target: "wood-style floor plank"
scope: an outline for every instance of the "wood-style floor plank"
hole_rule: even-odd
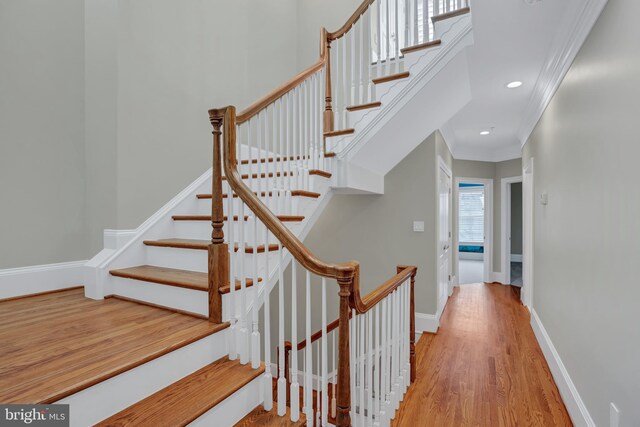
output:
[[[51,403],[174,350],[189,344],[225,328],[228,324],[217,325],[208,321],[170,311],[113,298],[97,301],[85,298],[81,288],[67,291],[4,302],[0,302],[0,403]]]
[[[287,406],[286,415],[281,417],[277,415],[278,406],[274,401],[272,411],[265,411],[261,404],[233,426],[236,427],[302,427],[307,425],[305,414],[300,411],[300,417],[298,421],[294,422],[290,420],[290,408]]]
[[[417,380],[410,388],[393,422],[393,426],[485,426],[489,427],[542,426],[573,426],[530,325],[530,315],[520,301],[517,288],[496,284],[472,284],[456,288],[442,316],[437,334],[423,334],[417,345]]]

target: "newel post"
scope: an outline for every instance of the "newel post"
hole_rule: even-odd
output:
[[[334,117],[332,109],[332,96],[331,73],[331,63],[330,56],[331,40],[330,35],[324,27],[321,32],[321,43],[323,43],[321,48],[324,59],[325,77],[325,109],[323,118],[324,124],[323,132],[330,132],[334,130]]]
[[[224,241],[223,225],[224,221],[222,190],[222,163],[221,140],[221,128],[223,121],[224,110],[209,110],[210,120],[213,127],[213,157],[212,180],[212,194],[211,219],[212,227],[211,242],[208,247],[209,321],[216,323],[222,323],[222,297],[219,292],[220,287],[225,286],[229,281],[229,272],[228,245]]]
[[[350,339],[349,334],[350,302],[350,296],[354,281],[354,276],[338,278],[340,303],[339,314],[339,339],[338,356],[337,405],[336,426],[341,427],[351,426],[350,413],[351,392],[350,381]]]

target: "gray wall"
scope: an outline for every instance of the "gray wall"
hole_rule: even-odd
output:
[[[511,240],[511,254],[522,254],[523,228],[523,210],[522,187],[522,183],[511,183],[511,214],[510,218]]]
[[[522,176],[522,161],[520,158],[499,162],[492,162],[461,160],[453,159],[453,175],[457,178],[480,178],[493,180],[493,202],[492,206],[493,214],[493,253],[492,272],[501,272],[501,196],[501,182],[502,178],[518,176]],[[454,200],[453,215],[453,226],[454,236],[457,236],[458,221],[457,208],[457,200]],[[454,259],[458,258],[458,247],[454,244]],[[453,272],[458,277],[458,270]],[[454,270],[456,265],[454,262]]]
[[[442,156],[446,163],[451,167],[451,156],[440,134],[436,132],[430,136],[385,176],[385,195],[334,195],[304,242],[313,253],[321,259],[331,262],[359,261],[361,266],[361,285],[364,296],[395,274],[397,264],[416,265],[418,269],[415,294],[417,312],[435,314],[437,306],[437,272],[436,265],[437,233],[437,189],[438,155]],[[413,232],[413,221],[425,221],[425,232]],[[333,297],[338,294],[335,282],[330,288]]]
[[[176,2],[172,0],[123,0],[108,2],[97,0],[62,0],[58,2],[0,0],[0,196],[4,206],[0,232],[4,244],[0,250],[0,268],[15,267],[90,258],[101,249],[103,228],[134,228],[210,167],[211,131],[206,109],[233,104],[240,110],[297,73],[298,0]],[[313,16],[312,8],[308,7],[301,16]]]
[[[609,426],[609,403],[614,402],[621,411],[621,427],[640,426],[640,367],[640,329],[638,325],[638,303],[640,296],[637,265],[640,258],[640,193],[634,189],[640,155],[637,124],[640,107],[640,58],[638,54],[640,2],[632,0],[610,0],[523,150],[524,161],[534,157],[534,184],[536,199],[542,191],[549,193],[546,207],[536,201],[534,215],[534,270],[533,307],[539,316],[596,425]]]
[[[85,225],[86,221],[84,201],[85,184],[84,143],[83,51],[84,47],[83,22],[84,4],[83,0],[63,0],[52,2],[28,0],[0,0],[0,199],[2,203],[0,211],[0,269],[21,266],[84,259],[88,257]]]

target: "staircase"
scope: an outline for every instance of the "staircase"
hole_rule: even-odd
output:
[[[366,0],[341,29],[332,33],[322,29],[320,59],[311,67],[238,114],[233,106],[208,111],[213,129],[213,167],[137,229],[135,236],[119,250],[103,252],[91,262],[85,294],[96,299],[112,296],[206,320],[221,327],[205,344],[216,346],[215,357],[200,358],[196,349],[183,355],[189,373],[169,382],[166,366],[148,370],[166,378],[147,391],[144,398],[125,391],[143,377],[111,387],[108,393],[121,394],[116,405],[71,422],[75,425],[127,426],[224,425],[389,425],[415,375],[415,324],[413,290],[416,268],[403,265],[369,295],[360,295],[359,263],[328,264],[318,259],[302,242],[336,189],[355,192],[382,192],[383,175],[466,102],[462,50],[472,42],[470,12],[462,0]],[[441,105],[431,118],[408,124],[404,111]],[[441,84],[452,84],[447,101],[431,96]],[[88,395],[67,398],[78,406],[92,401]]]

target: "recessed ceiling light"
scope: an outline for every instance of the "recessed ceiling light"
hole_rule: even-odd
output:
[[[480,135],[488,135],[492,132],[488,131],[482,131],[481,130]]]
[[[523,82],[519,81],[514,81],[507,84],[507,87],[511,89],[517,88],[523,85]]]

